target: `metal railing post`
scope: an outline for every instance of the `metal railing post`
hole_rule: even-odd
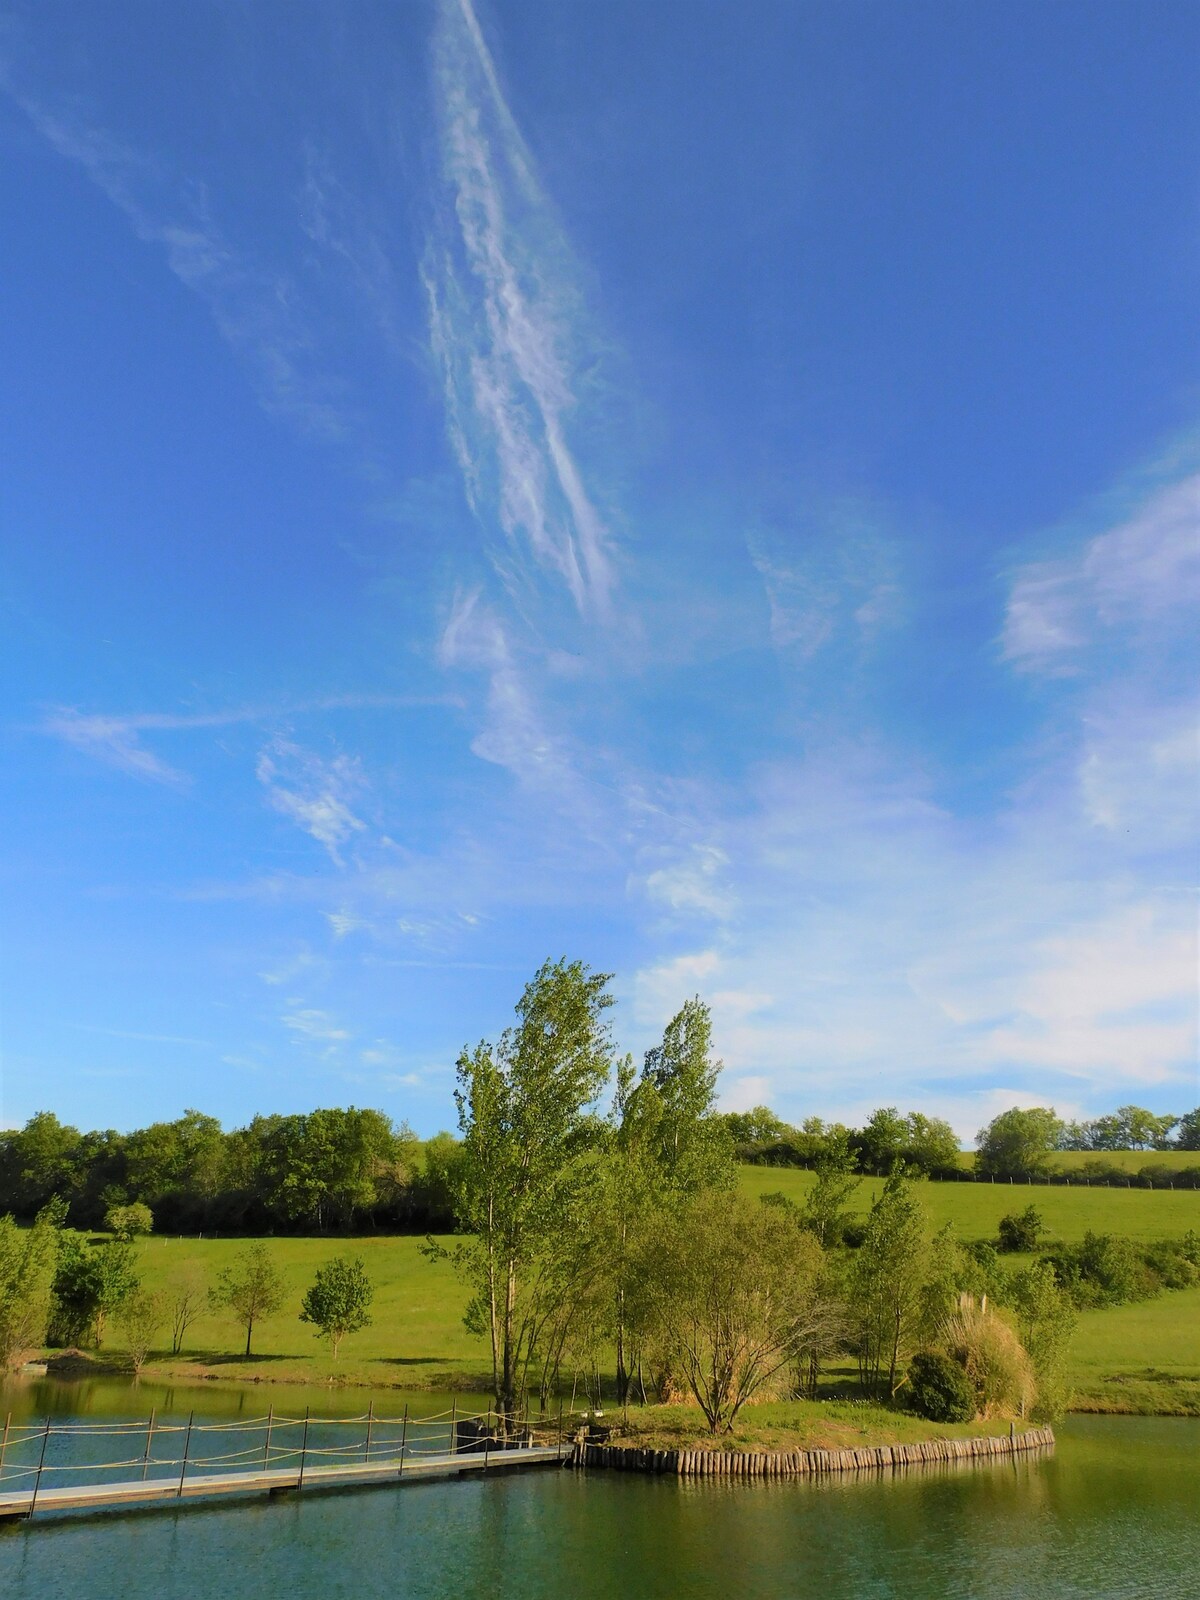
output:
[[[489,1403],[485,1436],[484,1466],[483,1469],[486,1473],[489,1461],[491,1436],[491,1404]]]
[[[269,1469],[271,1442],[273,1427],[273,1404],[269,1406],[264,1446],[264,1470]]]
[[[408,1417],[408,1403],[406,1402],[404,1408],[402,1423],[402,1436],[400,1448],[400,1467],[402,1472],[405,1464]]]
[[[364,1461],[369,1460],[369,1455],[371,1446],[373,1425],[373,1399],[369,1404],[364,1452]]]
[[[563,1412],[563,1403],[561,1393],[560,1398],[557,1427],[557,1442],[556,1455],[557,1459],[561,1459],[563,1436],[562,1420]]]
[[[7,1413],[2,1438],[0,1438],[0,1478],[2,1478],[6,1451],[11,1424],[11,1410]]]
[[[309,1426],[310,1408],[306,1406],[306,1413],[302,1438],[301,1462],[297,1490],[302,1491],[305,1471],[307,1441]]]
[[[453,1455],[457,1455],[457,1414],[456,1412],[457,1400],[456,1394],[452,1399],[450,1434],[450,1449],[449,1453]]]
[[[47,1414],[38,1468],[36,1476],[34,1489],[30,1504],[29,1516],[32,1520],[36,1506],[42,1473],[44,1465],[51,1426],[49,1416]]]
[[[156,1408],[152,1408],[148,1424],[146,1443],[143,1460],[142,1480],[146,1481],[150,1459],[156,1412]]]
[[[182,1497],[190,1447],[190,1441],[194,1418],[194,1409],[190,1414],[185,1437],[185,1444],[181,1467],[181,1473],[176,1495],[176,1499]]]

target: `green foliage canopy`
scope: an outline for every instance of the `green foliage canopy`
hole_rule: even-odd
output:
[[[1056,1148],[1064,1126],[1052,1108],[1037,1107],[1023,1108],[1013,1107],[994,1118],[977,1136],[976,1170],[980,1175],[1002,1177],[1022,1177],[1037,1173],[1046,1166],[1049,1153]]]
[[[299,1320],[315,1324],[318,1336],[330,1339],[332,1358],[336,1361],[341,1340],[369,1325],[371,1321],[370,1312],[374,1291],[361,1258],[337,1257],[318,1270],[315,1281],[303,1298]]]

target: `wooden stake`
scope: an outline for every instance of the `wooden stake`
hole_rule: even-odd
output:
[[[142,1477],[143,1482],[146,1478],[150,1461],[152,1440],[156,1413],[156,1408],[152,1408],[148,1424],[146,1444],[144,1453]]]

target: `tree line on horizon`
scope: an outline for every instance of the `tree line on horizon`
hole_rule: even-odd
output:
[[[385,1231],[448,1232],[455,1226],[456,1165],[463,1157],[459,1138],[446,1131],[425,1142],[381,1111],[351,1107],[257,1116],[244,1127],[226,1131],[217,1118],[194,1111],[126,1133],[109,1130],[82,1132],[46,1110],[33,1115],[22,1128],[0,1132],[0,1211],[30,1222],[54,1196],[64,1202],[71,1227],[101,1229],[112,1209],[136,1203],[150,1208],[156,1232],[280,1233]],[[724,1141],[736,1162],[814,1168],[836,1156],[864,1175],[885,1177],[901,1165],[916,1176],[963,1176],[958,1137],[945,1120],[883,1106],[859,1129],[813,1117],[794,1127],[762,1105],[742,1113],[707,1112],[713,1138]],[[974,1169],[978,1176],[1021,1177],[1045,1174],[1056,1151],[1085,1151],[1096,1156],[1094,1177],[1131,1175],[1104,1167],[1103,1155],[1119,1151],[1200,1150],[1200,1108],[1179,1117],[1158,1116],[1134,1105],[1087,1122],[1065,1122],[1045,1108],[1010,1109],[980,1131]],[[1151,1162],[1141,1182],[1189,1181],[1199,1170],[1156,1172]]]

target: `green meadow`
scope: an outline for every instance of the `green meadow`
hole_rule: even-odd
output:
[[[1079,1242],[1087,1231],[1122,1234],[1137,1240],[1181,1237],[1190,1229],[1200,1230],[1200,1190],[1154,1190],[1133,1188],[1042,1185],[921,1181],[916,1187],[935,1228],[950,1223],[956,1235],[965,1240],[995,1238],[1000,1217],[1033,1204],[1045,1219],[1047,1242]],[[816,1180],[813,1174],[802,1169],[744,1165],[739,1170],[739,1182],[746,1193],[756,1195],[778,1192],[800,1205]],[[881,1179],[863,1178],[850,1208],[865,1215],[884,1185]],[[1187,1153],[1194,1166],[1195,1153]]]
[[[418,1236],[373,1236],[350,1239],[303,1237],[267,1241],[289,1287],[286,1307],[254,1328],[252,1357],[243,1357],[245,1334],[227,1312],[205,1312],[189,1327],[180,1355],[157,1351],[146,1372],[161,1377],[348,1384],[446,1390],[485,1390],[489,1380],[487,1343],[462,1327],[466,1295],[449,1262],[429,1259]],[[1072,1353],[1072,1375],[1080,1407],[1097,1410],[1200,1412],[1200,1289],[1164,1293],[1152,1301],[1082,1314]],[[1142,1241],[1179,1236],[1200,1225],[1200,1192],[922,1182],[920,1195],[935,1228],[948,1221],[963,1239],[992,1238],[1004,1213],[1034,1203],[1045,1219],[1048,1241],[1076,1242],[1089,1230],[1123,1234]],[[300,1302],[318,1267],[337,1254],[361,1255],[375,1287],[372,1326],[346,1340],[336,1365],[310,1325],[299,1321]],[[138,1249],[146,1288],[164,1288],[185,1269],[196,1268],[210,1284],[245,1245],[244,1239],[155,1238],[141,1240]],[[780,1192],[800,1204],[815,1179],[800,1169],[742,1167],[739,1182],[748,1194]],[[865,1214],[882,1183],[868,1178],[859,1185],[854,1208]],[[114,1328],[102,1355],[120,1358],[120,1335]]]
[[[266,1241],[288,1287],[285,1308],[254,1327],[251,1358],[244,1358],[245,1332],[227,1311],[203,1313],[188,1329],[180,1356],[165,1355],[151,1363],[154,1374],[285,1382],[327,1381],[440,1389],[483,1387],[491,1369],[485,1340],[467,1333],[461,1322],[467,1297],[449,1262],[429,1260],[423,1252],[424,1238],[409,1236],[375,1236],[344,1239],[323,1237],[275,1238]],[[345,1340],[336,1365],[311,1325],[299,1320],[300,1303],[318,1268],[336,1255],[361,1256],[375,1289],[371,1326]],[[166,1287],[182,1270],[197,1267],[210,1285],[248,1242],[243,1239],[200,1240],[150,1237],[139,1242],[142,1282],[150,1291]],[[104,1349],[121,1348],[116,1329]]]

